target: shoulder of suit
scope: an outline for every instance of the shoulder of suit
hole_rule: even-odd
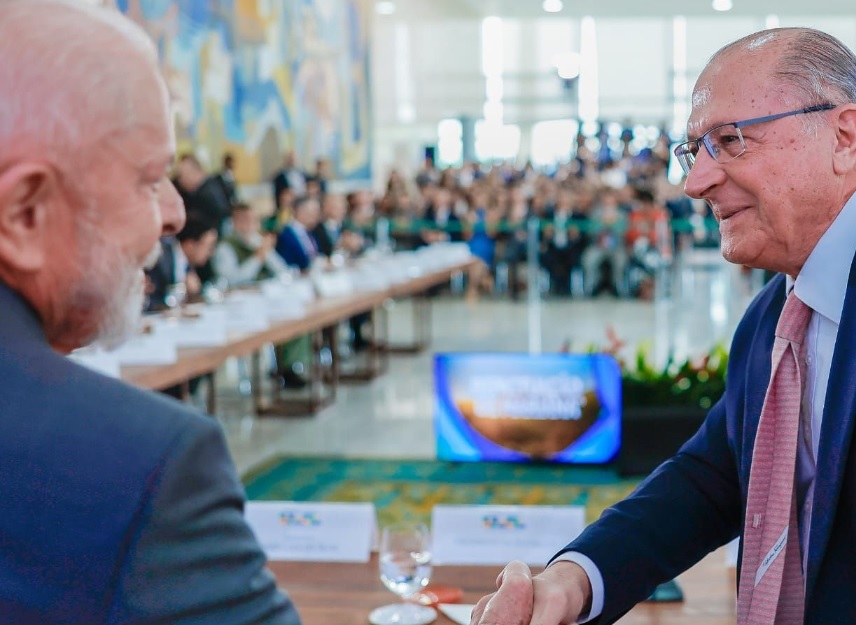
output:
[[[212,426],[219,427],[215,421],[187,405],[161,393],[134,386],[122,380],[103,375],[64,357],[56,355],[64,363],[56,365],[65,369],[62,377],[67,380],[64,391],[70,410],[87,411],[87,418],[96,420],[102,427],[119,431],[147,432],[153,439],[161,439],[165,442],[186,430],[205,430]]]

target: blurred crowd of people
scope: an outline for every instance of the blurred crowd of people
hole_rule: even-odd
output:
[[[409,250],[440,241],[465,241],[483,265],[468,275],[467,295],[473,299],[486,292],[506,291],[514,299],[527,288],[523,267],[532,259],[538,263],[542,277],[541,288],[556,296],[586,297],[607,294],[623,297],[651,298],[658,269],[668,267],[682,250],[690,246],[717,247],[719,236],[706,204],[687,199],[680,185],[669,182],[670,143],[665,132],[653,147],[633,152],[630,137],[622,136],[623,148],[617,155],[604,148],[590,151],[586,138],[579,135],[573,160],[548,171],[506,163],[488,166],[472,163],[440,169],[429,158],[411,180],[393,168],[380,194],[365,189],[342,194],[331,191],[329,162],[320,158],[311,172],[298,167],[295,153],[289,152],[270,183],[275,211],[264,216],[240,200],[234,174],[234,158],[227,154],[219,171],[208,175],[192,153],[179,158],[173,180],[186,205],[189,218],[182,234],[164,242],[164,256],[149,276],[149,309],[173,306],[178,284],[178,299],[200,297],[207,287],[235,287],[287,273],[307,272],[321,264],[338,265],[373,248]],[[531,259],[527,233],[533,219],[537,220],[537,258]],[[363,341],[358,322],[354,327],[356,345],[361,348]]]
[[[687,199],[681,186],[669,183],[670,144],[665,134],[655,147],[632,154],[629,137],[620,155],[612,155],[608,150],[590,151],[581,135],[573,161],[549,171],[538,171],[530,165],[520,168],[507,164],[487,168],[474,163],[440,170],[428,158],[411,185],[395,170],[390,174],[384,195],[377,202],[377,217],[389,219],[396,242],[406,247],[447,239],[468,241],[473,254],[483,259],[485,269],[477,283],[470,285],[470,292],[493,289],[498,281],[516,298],[524,286],[519,269],[527,260],[527,226],[532,217],[538,220],[537,260],[553,294],[587,296],[609,293],[624,297],[650,298],[657,269],[669,265],[686,246],[718,247],[718,234],[707,205]]]

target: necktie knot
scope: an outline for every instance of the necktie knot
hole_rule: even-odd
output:
[[[811,317],[812,309],[800,300],[792,289],[787,298],[776,328],[775,335],[786,340],[799,345],[803,343],[808,323]]]

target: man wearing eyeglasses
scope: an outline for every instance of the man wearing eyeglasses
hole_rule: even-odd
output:
[[[737,614],[738,625],[856,623],[856,454],[851,453],[856,407],[856,269],[851,267],[856,251],[856,68],[856,56],[835,38],[811,29],[773,29],[746,37],[717,51],[695,84],[687,141],[674,150],[686,176],[686,194],[706,200],[720,224],[723,256],[729,261],[779,273],[750,305],[733,339],[726,395],[710,412],[699,432],[670,460],[657,469],[629,498],[613,507],[556,556],[544,572],[533,577],[523,563],[511,562],[500,576],[499,590],[478,603],[471,623],[482,625],[612,623],[658,586],[735,537],[741,537]]]

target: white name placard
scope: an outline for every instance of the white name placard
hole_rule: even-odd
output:
[[[369,503],[266,502],[253,502],[246,503],[245,516],[267,556],[271,560],[342,562],[365,562],[369,560],[373,539],[376,529],[376,518],[374,506]]]
[[[466,506],[438,505],[433,508],[432,517],[433,552],[432,557],[434,564],[480,565],[502,565],[512,560],[519,560],[535,566],[545,565],[552,556],[580,533],[585,526],[584,506]]]

